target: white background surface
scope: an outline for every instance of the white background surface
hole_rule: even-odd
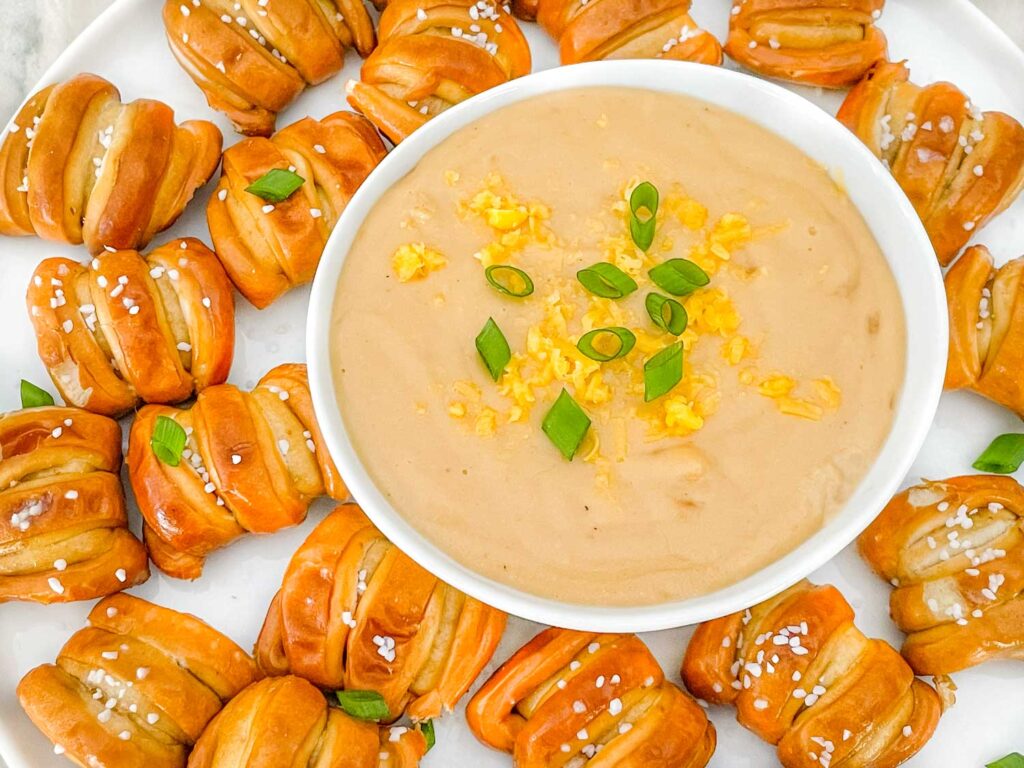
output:
[[[957,82],[984,108],[999,108],[1024,120],[1024,61],[996,39],[961,0],[891,0],[880,25],[888,32],[892,56],[910,58],[916,82],[945,78]],[[329,505],[319,503],[304,526],[261,539],[250,537],[211,559],[202,580],[191,585],[157,575],[134,592],[142,597],[195,613],[228,632],[245,647],[251,646],[288,558]],[[182,117],[215,118],[229,142],[235,140],[224,120],[212,116],[198,90],[174,63],[161,34],[158,0],[127,0],[123,16],[89,32],[59,77],[87,68],[112,79],[127,98],[150,96],[168,101]],[[935,738],[909,765],[919,768],[971,768],[1024,747],[1024,665],[1001,661],[955,676],[960,688],[957,706],[944,717]],[[0,605],[0,747],[14,768],[45,768],[62,764],[21,712],[13,695],[16,682],[29,667],[52,659],[68,635],[82,625],[90,604],[51,606]],[[0,0],[0,119],[13,111],[39,74],[105,0]],[[31,240],[1,239],[0,256],[0,366],[7,375],[0,382],[0,410],[18,407],[16,380],[23,377],[41,384],[49,383],[34,351],[34,341],[23,305],[24,289],[34,266],[44,256],[62,254],[81,257],[82,251]],[[970,472],[970,462],[994,434],[1019,428],[1019,421],[1007,412],[966,394],[946,395],[928,441],[908,480]],[[238,344],[231,381],[248,387],[274,363],[302,359],[302,328],[307,291],[298,289],[260,314],[239,299]],[[816,581],[836,583],[852,602],[863,630],[898,643],[900,638],[887,616],[888,587],[872,576],[851,548],[813,576]],[[458,713],[439,724],[439,744],[423,765],[456,768],[500,768],[511,761],[476,744]],[[719,733],[719,748],[711,764],[716,768],[766,768],[777,764],[771,749],[735,724],[731,709],[710,711]],[[1020,201],[995,224],[984,230],[981,237],[1001,262],[1024,251],[1024,202]],[[353,57],[343,75],[304,95],[278,122],[282,126],[306,114],[321,116],[343,106],[341,84],[358,69]],[[689,630],[673,630],[644,636],[675,680]],[[1018,42],[1024,40],[1024,3],[1019,0],[980,1]],[[205,192],[166,238],[190,233],[209,241],[203,216]],[[719,35],[725,30],[726,0],[698,0],[694,15]],[[513,621],[495,661],[502,661],[538,628]],[[528,29],[537,67],[554,64],[553,47],[536,29]],[[807,89],[801,91],[834,111],[839,99]]]

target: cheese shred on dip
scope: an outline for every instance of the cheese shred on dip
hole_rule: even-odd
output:
[[[462,129],[437,146],[371,209],[347,256],[334,303],[331,346],[335,387],[346,430],[364,466],[393,507],[435,545],[478,574],[543,597],[592,605],[644,605],[688,598],[731,585],[786,554],[818,530],[843,505],[875,459],[890,429],[904,375],[905,331],[900,297],[884,257],[858,211],[828,174],[788,142],[739,116],[695,99],[637,89],[595,88],[558,92],[507,106]],[[563,389],[591,422],[569,461],[541,426]],[[645,362],[676,342],[683,350],[683,375],[662,395],[645,402]],[[630,235],[631,194],[644,181],[659,191],[653,241],[645,252]],[[626,329],[636,344],[618,359],[600,363],[576,347],[582,335],[599,328]],[[669,259],[685,259],[709,277],[706,285],[673,297],[648,272]],[[584,287],[576,273],[600,263],[613,265],[638,286],[622,298],[602,298]],[[644,303],[652,292],[677,301],[686,309],[687,327],[677,336],[654,323]],[[508,351],[495,381],[474,344],[489,318],[508,342]],[[505,269],[503,283],[522,298],[500,291],[485,278],[485,269],[499,264],[521,269],[533,285]],[[606,333],[594,348],[612,355],[616,339]]]

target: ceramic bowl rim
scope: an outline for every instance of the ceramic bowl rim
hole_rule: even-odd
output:
[[[640,632],[684,626],[740,610],[770,597],[822,566],[862,532],[898,488],[924,442],[938,405],[946,365],[948,326],[941,273],[930,242],[912,206],[888,171],[852,133],[813,103],[773,83],[719,67],[661,60],[626,60],[589,63],[540,71],[484,92],[436,116],[393,150],[363,183],[340,218],[324,250],[311,293],[306,331],[307,356],[313,404],[326,444],[352,494],[377,527],[416,562],[451,585],[480,600],[516,616],[546,624],[589,631]],[[368,211],[393,184],[411,170],[425,153],[465,125],[509,104],[553,91],[602,86],[638,88],[692,96],[727,108],[780,135],[827,168],[842,184],[863,216],[889,262],[903,302],[907,334],[905,378],[889,436],[877,458],[846,504],[816,533],[786,555],[740,581],[708,594],[659,604],[632,606],[579,605],[540,597],[491,580],[460,564],[414,529],[385,498],[361,462],[348,437],[333,391],[329,334],[335,292],[346,254]]]

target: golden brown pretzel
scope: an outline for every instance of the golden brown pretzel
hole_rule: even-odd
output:
[[[914,755],[930,739],[942,711],[937,691],[916,678],[907,664],[887,642],[867,638],[853,625],[853,610],[834,586],[817,586],[805,581],[748,610],[701,624],[690,641],[682,667],[682,676],[691,693],[714,704],[735,704],[738,722],[775,746],[779,760],[784,768],[892,768]]]
[[[236,696],[213,720],[202,735],[188,761],[189,768],[415,768],[428,748],[422,732],[402,727],[380,728],[374,723],[354,719],[337,707],[329,706],[322,693],[306,680],[292,676],[265,678],[251,685]]]
[[[515,19],[499,4],[490,0],[391,0],[381,15],[378,32],[380,43],[362,66],[360,81],[350,81],[347,87],[349,103],[369,118],[379,130],[397,144],[436,114],[480,92],[531,72],[531,59],[529,47]]]
[[[183,401],[196,390],[225,381],[231,365],[234,343],[234,299],[231,285],[215,255],[195,238],[174,240],[143,256],[132,250],[100,252],[87,267],[66,258],[48,258],[37,267],[25,297],[36,334],[40,357],[66,402],[106,415],[121,415],[142,401],[162,403]]]
[[[111,419],[74,408],[36,407],[0,415],[0,603],[15,599],[47,603],[94,599],[144,582],[149,577],[148,560],[144,546],[130,533],[119,475],[121,463],[121,433],[119,425]]]
[[[1024,257],[1013,260],[997,269],[988,250],[982,246],[974,246],[967,249],[948,271],[945,278],[950,328],[949,354],[945,382],[946,389],[968,388],[1024,416],[1024,278]]]
[[[182,410],[164,406],[148,406],[141,409],[131,428],[127,461],[132,488],[144,519],[144,537],[154,564],[168,575],[178,578],[198,579],[207,555],[247,532],[268,533],[302,522],[313,498],[325,494],[341,499],[348,493],[327,453],[313,412],[305,365],[285,364],[270,370],[250,393],[227,383],[202,390],[190,410]],[[163,463],[152,450],[150,442],[159,416],[175,420],[189,436],[178,467]]]
[[[998,112],[982,112],[953,84],[941,82],[922,87],[909,82],[909,71],[904,63],[878,62],[850,92],[837,115],[891,171],[921,217],[942,266],[948,265],[977,229],[1012,203],[1024,186],[1024,127],[1014,117]]]
[[[715,749],[717,734],[702,709],[676,686],[664,680],[663,673],[647,647],[636,636],[587,633],[551,628],[542,632],[510,658],[482,687],[467,707],[467,720],[476,737],[493,748],[512,753],[516,768],[552,768],[587,764],[592,768],[698,768],[706,765]]]
[[[344,110],[318,120],[309,116],[277,132],[270,138],[248,138],[234,145],[224,153],[222,174],[216,191],[208,203],[207,218],[215,250],[239,291],[254,305],[263,309],[288,289],[312,280],[327,238],[357,188],[387,152],[382,141],[366,118]],[[305,180],[303,186],[284,201],[272,204],[245,189],[272,169],[291,169]]]
[[[729,34],[725,50],[728,55],[748,69],[774,78],[829,88],[842,88],[856,83],[875,62],[887,58],[887,42],[883,32],[873,24],[880,17],[885,0],[733,0]]]
[[[160,101],[138,100],[124,105],[114,85],[95,75],[82,74],[33,95],[14,119],[0,147],[0,235],[37,235],[48,240],[85,245],[95,254],[107,247],[122,249],[142,248],[177,219],[195,192],[211,177],[218,163],[222,137],[217,127],[206,121],[189,121],[176,126],[172,109]]]
[[[307,85],[319,84],[341,70],[347,48],[354,48],[365,58],[375,45],[372,19],[361,0],[173,0],[166,0],[162,13],[170,49],[183,68],[204,93],[211,108],[223,112],[241,134],[267,136],[273,132],[277,113],[289,105]]]
[[[722,63],[722,47],[714,36],[699,27],[689,14],[690,0],[549,0],[540,0],[536,4],[537,20],[558,43],[561,63],[568,64],[604,59],[639,58],[662,58],[718,65]]]
[[[184,768],[189,749],[225,702],[259,676],[251,657],[227,637],[197,618],[122,593],[100,601],[89,614],[89,625],[72,635],[60,652],[55,663],[34,668],[20,681],[17,694],[23,708],[38,728],[56,745],[54,750],[86,768]]]
[[[994,658],[1024,658],[1024,489],[1011,477],[976,475],[924,482],[897,494],[859,539],[860,553],[878,574],[896,586],[890,597],[890,612],[895,621],[908,636],[901,651],[915,672],[924,675],[946,675]]]
[[[509,6],[512,13],[516,18],[526,21],[536,21],[538,9],[539,0],[511,0]]]
[[[506,615],[462,594],[422,569],[391,543],[373,525],[354,503],[339,506],[319,524],[293,556],[284,577],[282,587],[273,600],[256,647],[256,656],[265,675],[296,674],[325,689],[374,690],[383,696],[393,719],[405,712],[415,720],[426,720],[451,711],[492,656],[504,630]]]

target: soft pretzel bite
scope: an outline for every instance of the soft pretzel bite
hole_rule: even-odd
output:
[[[24,409],[0,415],[0,603],[14,599],[48,603],[87,600],[107,595],[146,581],[149,575],[148,558],[143,544],[130,532],[119,475],[121,464],[121,431],[115,420],[74,408],[53,406]]]
[[[85,768],[101,765],[120,768],[184,768],[188,753],[208,722],[230,698],[259,676],[253,660],[234,642],[199,619],[122,593],[98,602],[89,615],[89,625],[72,635],[59,653],[55,664],[45,664],[30,671],[20,682],[17,692],[21,705],[35,725],[55,744],[55,750]]]
[[[94,255],[107,248],[134,249],[146,246],[156,234],[172,225],[198,189],[210,179],[218,163],[223,136],[210,121],[189,121],[176,126],[173,110],[162,102],[142,99],[125,104],[113,84],[96,75],[82,74],[43,90],[31,97],[10,125],[0,149],[0,235],[33,235],[67,244],[85,244]]]
[[[991,475],[974,475],[924,482],[898,493],[859,539],[859,552],[878,574],[896,587],[890,597],[890,612],[894,621],[907,635],[901,652],[917,674],[946,675],[992,659],[1007,658],[1024,659],[1024,489],[1011,477]]]
[[[699,625],[690,642],[681,669],[687,688],[695,695],[714,704],[730,704],[736,707],[738,722],[777,748],[778,761],[786,768],[815,768],[827,763],[838,768],[893,768],[917,753],[932,736],[942,710],[937,691],[917,678],[902,657],[887,643],[865,637],[853,624],[853,610],[834,586],[817,586],[805,581],[747,610]]]

